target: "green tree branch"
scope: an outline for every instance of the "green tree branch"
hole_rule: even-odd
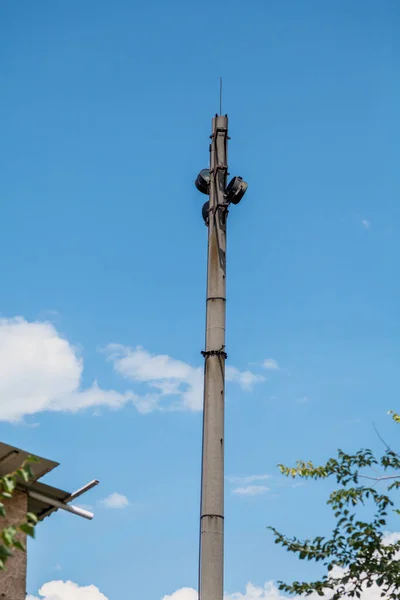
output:
[[[400,562],[396,556],[400,549],[400,541],[390,544],[385,538],[387,517],[389,512],[400,514],[391,496],[400,486],[400,456],[386,445],[386,451],[380,458],[376,458],[370,450],[364,449],[351,456],[339,450],[336,457],[329,459],[325,465],[316,466],[311,462],[298,461],[295,467],[279,466],[281,473],[287,477],[318,480],[333,478],[339,486],[331,493],[327,502],[334,514],[336,524],[329,538],[319,536],[311,540],[300,540],[291,538],[271,527],[276,543],[298,555],[299,559],[321,562],[326,570],[326,574],[317,581],[305,582],[279,583],[280,590],[293,594],[309,595],[313,593],[323,596],[329,591],[332,600],[338,600],[344,597],[360,597],[363,590],[374,585],[381,587],[381,596],[396,600],[400,599]],[[376,488],[362,485],[359,480],[372,480],[378,483],[388,483],[385,493],[380,493]],[[383,475],[375,477],[363,474],[361,469],[377,467],[382,469]],[[365,520],[360,517],[360,508],[364,506],[372,507],[372,518]],[[400,416],[391,411],[392,418],[396,423],[400,423]]]

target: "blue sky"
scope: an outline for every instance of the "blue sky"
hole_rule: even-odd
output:
[[[45,481],[72,490],[97,477],[102,484],[81,501],[92,506],[96,517],[91,523],[59,512],[41,524],[29,554],[28,593],[38,597],[40,587],[60,579],[80,586],[58,594],[61,600],[90,598],[80,587],[95,585],[104,596],[92,595],[90,600],[131,597],[158,600],[185,587],[196,588],[197,570],[201,417],[201,355],[204,336],[206,232],[201,216],[202,198],[192,184],[199,170],[207,165],[211,118],[218,109],[219,76],[224,76],[223,110],[230,116],[229,170],[250,182],[247,196],[229,216],[227,334],[229,361],[226,422],[226,591],[231,594],[272,581],[303,577],[314,571],[275,546],[265,526],[272,524],[298,536],[329,532],[324,486],[293,487],[279,477],[275,464],[303,458],[323,461],[339,447],[352,450],[364,445],[382,449],[372,429],[373,420],[390,442],[398,435],[385,413],[398,405],[398,366],[400,346],[398,262],[400,217],[399,118],[400,4],[394,0],[313,1],[275,0],[180,2],[41,1],[3,2],[0,21],[0,73],[2,84],[0,268],[0,434],[1,440],[62,463]],[[129,504],[116,509],[102,502],[113,493],[127,497]],[[170,385],[180,383],[175,395],[166,395]],[[50,598],[51,589],[43,587],[41,598]],[[172,600],[188,600],[185,590]]]

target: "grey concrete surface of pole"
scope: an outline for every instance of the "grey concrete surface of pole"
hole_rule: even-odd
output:
[[[202,192],[209,195],[209,201],[203,206],[203,217],[208,227],[208,254],[206,328],[205,349],[202,353],[205,359],[204,384],[201,501],[200,530],[199,593],[200,600],[223,600],[224,574],[224,427],[225,393],[225,361],[227,357],[225,350],[226,278],[226,228],[229,203],[238,204],[246,191],[248,185],[239,177],[234,177],[227,187],[226,185],[228,172],[227,162],[228,120],[227,116],[217,115],[213,118],[210,151],[210,169],[201,171],[196,181],[196,187]]]
[[[228,119],[224,116],[216,116],[213,120],[210,153],[210,171],[208,241],[208,255],[206,331],[204,394],[201,509],[199,599],[204,600],[223,600],[224,509],[224,415],[225,385],[225,325],[226,283],[226,224],[227,210],[224,197],[227,173],[227,153]]]

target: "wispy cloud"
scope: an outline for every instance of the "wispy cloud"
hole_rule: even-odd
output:
[[[114,492],[104,499],[99,502],[107,509],[123,509],[130,505],[128,499],[125,495]]]
[[[262,365],[265,369],[270,370],[279,370],[280,368],[278,363],[275,359],[269,358],[263,361]]]
[[[185,410],[198,411],[202,410],[203,397],[203,368],[194,366],[166,355],[153,355],[141,347],[133,348],[116,344],[112,344],[105,349],[107,359],[112,362],[115,371],[125,378],[149,385],[149,392],[146,396],[136,397],[133,401],[138,411],[144,413],[156,410]],[[244,390],[250,390],[256,382],[263,382],[264,378],[248,370],[243,371],[230,366],[226,370],[226,381],[239,384]]]
[[[269,488],[265,486],[261,485],[251,485],[247,486],[239,487],[233,489],[232,492],[233,494],[245,496],[251,496],[262,495],[268,492]]]
[[[259,475],[239,476],[226,476],[226,480],[230,483],[235,484],[242,484],[244,485],[256,482],[257,481],[264,481],[271,478],[271,476],[267,474],[263,474]]]
[[[124,391],[102,388],[96,381],[88,387],[83,387],[84,365],[81,350],[60,335],[52,322],[30,322],[21,317],[0,320],[0,421],[16,422],[33,424],[26,420],[39,413],[47,411],[73,413],[90,408],[96,416],[100,408],[118,409],[132,403],[140,413],[164,410],[202,411],[203,366],[194,366],[166,355],[154,355],[140,347],[132,348],[116,344],[108,346],[105,351],[106,357],[117,373],[130,382],[140,384],[140,394],[135,388]],[[226,371],[227,381],[238,385],[245,390],[250,390],[254,384],[263,381],[263,377],[248,370],[242,371],[234,367],[228,367]],[[129,388],[135,387],[129,383]]]
[[[369,229],[371,224],[367,219],[362,219],[361,223],[362,225],[365,229]]]
[[[268,474],[252,474],[254,475],[238,476],[226,476],[226,479],[228,482],[237,486],[231,490],[233,494],[245,496],[253,496],[260,495],[264,494],[269,491],[268,487],[256,482],[264,482],[272,477]]]
[[[305,395],[306,396],[302,396],[296,399],[296,403],[301,404],[306,404],[310,402],[310,401],[309,397]]]
[[[242,371],[239,370],[234,367],[228,366],[226,369],[226,377],[227,381],[232,382],[238,383],[242,388],[250,391],[255,383],[263,382],[266,379],[262,376],[254,373],[248,370]]]

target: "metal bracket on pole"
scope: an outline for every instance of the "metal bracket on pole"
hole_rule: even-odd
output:
[[[229,166],[225,165],[221,164],[222,165],[217,165],[212,169],[210,170],[210,174],[213,174],[220,170],[221,171],[227,171],[228,167]]]
[[[211,208],[210,207],[208,212],[214,215],[214,219],[217,212],[218,211],[222,211],[223,214],[227,216],[229,212],[229,204],[227,203],[219,203],[218,205],[217,203],[214,209]]]

